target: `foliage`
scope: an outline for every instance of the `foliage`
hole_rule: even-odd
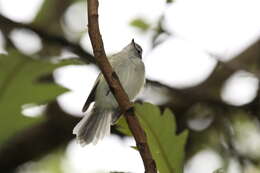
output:
[[[58,151],[52,152],[53,153],[47,155],[38,161],[36,162],[29,163],[24,166],[21,167],[19,172],[25,173],[29,173],[33,172],[38,173],[42,172],[55,173],[63,173],[62,164],[63,161],[64,163],[64,153],[63,149],[59,149]]]
[[[152,154],[156,162],[158,168],[161,173],[183,173],[184,149],[189,131],[185,131],[178,135],[176,133],[176,122],[173,115],[169,109],[167,109],[161,114],[159,108],[153,105],[148,103],[142,104],[135,104],[135,111],[142,125],[145,129],[147,136],[149,145],[151,149]]]
[[[45,0],[42,5],[41,8],[33,22],[33,24],[38,26],[39,27],[43,28],[47,31],[52,33],[55,34],[61,35],[62,33],[62,29],[59,21],[63,15],[64,12],[66,8],[70,5],[70,1],[66,0],[55,0],[57,1],[49,0]],[[45,12],[48,11],[48,13]]]
[[[46,61],[42,61],[30,58],[14,50],[8,51],[8,55],[0,55],[0,109],[1,119],[0,124],[1,128],[0,135],[0,141],[1,143],[4,139],[25,127],[40,120],[42,118],[33,118],[22,116],[21,111],[21,107],[26,104],[44,104],[51,100],[55,99],[59,95],[67,91],[68,90],[52,82],[44,83],[39,81],[39,78],[43,76],[51,73],[54,69],[63,65],[69,64],[69,62],[63,63],[58,63],[54,64]]]
[[[149,146],[150,146],[153,157],[155,160],[158,168],[160,172],[167,173],[183,173],[184,150],[184,149],[188,135],[188,131],[186,130],[177,136],[176,131],[176,122],[174,116],[168,108],[162,114],[157,106],[147,103],[142,104],[135,104],[135,112],[139,120],[147,135],[148,141]],[[117,124],[117,129],[128,136],[132,135],[128,127],[124,117],[122,116],[119,120]]]
[[[142,31],[147,31],[150,27],[150,25],[146,22],[147,21],[141,18],[137,18],[133,20],[130,22],[130,25],[141,30]]]
[[[125,135],[130,136],[132,136],[132,134],[129,128],[128,127],[127,123],[124,117],[125,116],[121,116],[116,124],[116,128]]]

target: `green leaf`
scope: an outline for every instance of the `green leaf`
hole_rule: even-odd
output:
[[[142,104],[135,104],[135,112],[138,117],[143,128],[144,128],[147,135],[148,143],[152,153],[152,155],[156,162],[159,172],[164,173],[183,173],[184,149],[188,135],[188,131],[186,130],[179,135],[176,134],[176,124],[174,116],[169,109],[166,109],[162,115],[158,107],[148,103]]]
[[[150,27],[150,26],[144,19],[140,18],[137,18],[135,19],[130,22],[130,26],[136,27],[137,28],[141,30],[142,31],[147,31]]]
[[[21,114],[21,109],[22,105],[27,104],[42,104],[54,99],[59,95],[69,90],[50,82],[47,83],[39,82],[38,78],[44,75],[49,74],[56,68],[65,65],[69,64],[69,62],[52,64],[52,63],[45,61],[36,60],[21,54],[14,50],[9,52],[8,51],[9,55],[4,55],[0,54],[0,113],[1,117],[0,126],[1,127],[0,134],[0,143],[4,140],[9,136],[20,130],[25,127],[40,120],[42,118],[34,118],[26,117]]]
[[[129,128],[128,127],[127,123],[124,116],[122,115],[117,122],[116,125],[117,130],[118,130],[124,134],[128,136],[132,136],[132,134]]]

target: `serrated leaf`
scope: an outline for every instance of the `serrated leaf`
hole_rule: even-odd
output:
[[[130,22],[130,26],[136,27],[137,28],[143,31],[147,31],[150,27],[150,26],[144,19],[140,18],[137,18],[135,19]]]
[[[42,118],[33,118],[22,116],[21,111],[22,105],[27,104],[42,104],[54,99],[59,95],[69,90],[51,82],[47,83],[39,83],[38,78],[44,75],[49,74],[56,68],[67,64],[69,62],[52,64],[52,63],[45,61],[36,60],[21,54],[13,50],[7,55],[0,54],[0,113],[1,117],[0,126],[1,127],[0,134],[0,143],[9,136],[13,134],[17,131],[27,126],[40,120]]]
[[[174,116],[170,110],[168,109],[165,110],[162,115],[158,107],[148,103],[142,104],[135,104],[135,112],[142,126],[145,130],[147,137],[148,142],[152,155],[156,162],[158,169],[160,173],[183,173],[184,149],[186,142],[188,134],[187,130],[178,135],[176,133],[176,124]]]

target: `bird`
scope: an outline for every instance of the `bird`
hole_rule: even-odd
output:
[[[91,143],[96,144],[106,136],[110,134],[110,126],[116,123],[121,114],[119,106],[106,81],[102,73],[100,73],[97,78],[95,83],[82,109],[82,112],[86,112],[88,110],[91,103],[94,102],[94,104],[90,111],[88,111],[77,125],[73,128],[73,133],[82,147]],[[144,64],[142,60],[142,54],[143,50],[139,44],[135,43],[134,38],[130,43],[119,52],[115,54],[108,58],[109,61],[113,69],[118,76],[119,80],[121,84],[128,96],[130,101],[134,101],[144,86],[145,84],[145,68]]]

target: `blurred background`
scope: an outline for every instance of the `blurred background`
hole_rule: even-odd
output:
[[[185,129],[189,129],[189,138],[186,146],[185,173],[211,173],[219,168],[226,168],[228,173],[260,173],[260,106],[259,78],[260,74],[260,43],[259,0],[159,0],[155,1],[145,0],[109,0],[100,0],[100,27],[106,51],[108,55],[118,52],[133,39],[143,47],[143,58],[146,68],[147,83],[137,100],[153,103],[163,108],[168,107],[175,113],[179,133]],[[83,148],[78,145],[72,133],[73,128],[83,115],[81,109],[99,72],[95,64],[87,31],[86,0],[0,0],[0,160],[0,172],[31,173],[80,173],[125,172],[142,173],[144,169],[138,152],[130,147],[136,144],[131,137],[126,137],[113,126],[112,130],[113,134],[94,146],[90,145]]]

